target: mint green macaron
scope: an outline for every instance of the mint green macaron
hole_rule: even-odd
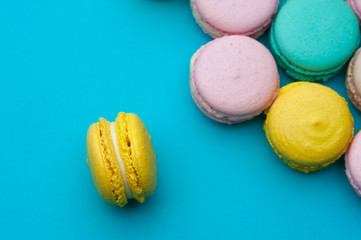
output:
[[[281,8],[271,28],[270,37],[271,49],[275,57],[277,62],[285,71],[289,75],[296,80],[309,81],[323,81],[328,79],[338,73],[347,62],[359,45],[360,37],[360,32],[358,20],[352,10],[346,2],[342,0],[288,0]]]

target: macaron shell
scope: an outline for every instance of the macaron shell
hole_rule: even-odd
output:
[[[272,146],[278,155],[287,162],[290,166],[302,171],[306,172],[319,169],[337,160],[345,151],[352,138],[353,132],[353,119],[348,109],[346,101],[335,92],[329,88],[318,84],[304,83],[296,83],[292,86],[287,86],[287,92],[281,89],[281,93],[268,112],[265,127],[266,134]]]
[[[270,31],[269,38],[271,48],[270,49],[272,52],[279,66],[284,69],[285,72],[290,76],[295,79],[302,81],[311,81],[309,82],[318,81],[325,81],[337,74],[341,69],[342,69],[343,65],[341,65],[335,68],[325,71],[316,71],[306,70],[293,64],[284,57],[279,50],[274,37],[274,28],[272,27]]]
[[[156,158],[151,138],[144,124],[140,118],[135,114],[131,113],[127,115],[129,127],[128,128],[129,133],[132,144],[133,151],[135,163],[136,168],[139,175],[139,180],[144,192],[145,196],[149,196],[153,194],[155,190],[157,183],[157,169]]]
[[[136,165],[136,163],[133,144],[131,140],[131,133],[129,127],[128,114],[122,112],[118,114],[115,122],[115,126],[119,151],[122,160],[124,164],[127,182],[133,197],[140,202],[144,202],[145,200],[144,192],[140,180],[139,175],[139,170]]]
[[[277,68],[275,61],[271,54],[263,45],[251,38],[240,36],[229,36],[217,39],[209,43],[199,52],[199,55],[194,64],[192,76],[194,81],[196,90],[202,100],[216,112],[222,115],[232,118],[250,118],[261,113],[267,107],[271,104],[277,93],[279,86],[279,80]]]
[[[346,153],[345,157],[346,173],[351,184],[357,193],[361,196],[361,136],[360,131],[354,138],[349,148]]]
[[[346,89],[349,97],[352,103],[361,111],[361,59],[361,49],[359,49],[355,54],[349,63],[348,70],[347,68],[346,83]]]
[[[90,127],[87,134],[87,153],[88,157],[87,162],[96,188],[101,197],[107,202],[122,207],[127,203],[127,198],[125,192],[120,170],[111,141],[110,136],[109,122],[104,119],[99,119],[100,123],[92,124]]]
[[[327,71],[341,66],[346,63],[356,49],[360,37],[358,21],[352,10],[344,1],[334,0],[288,0],[279,11],[272,27],[274,32],[274,40],[281,55],[292,64],[305,70],[314,71]]]
[[[277,10],[278,4],[278,0],[259,0],[255,1],[243,0],[192,0],[190,4],[194,5],[204,21],[223,32],[230,34],[236,34],[249,33],[253,32],[257,29],[261,28],[266,24],[270,24],[272,18]]]
[[[88,160],[87,158],[87,163],[89,167],[93,181],[98,192],[105,202],[112,204],[115,204],[113,197],[111,193],[111,187],[109,178],[106,169],[105,165],[102,159],[101,149],[100,148],[98,136],[98,132],[97,123],[93,123],[88,129],[86,145]]]

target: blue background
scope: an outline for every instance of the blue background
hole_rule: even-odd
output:
[[[352,189],[345,175],[343,158],[325,169],[311,174],[304,174],[290,168],[278,158],[269,145],[262,129],[264,114],[248,122],[232,126],[217,123],[205,117],[192,101],[189,88],[189,62],[192,55],[200,46],[211,40],[195,23],[187,0],[67,0],[57,1],[35,0],[0,0],[0,223],[0,239],[193,239],[198,238],[221,239],[360,239],[361,223],[361,200]],[[158,186],[154,195],[143,204],[132,202],[122,209],[107,205],[96,192],[86,162],[85,138],[88,127],[100,117],[113,121],[120,111],[137,113],[143,120],[152,136],[158,162]],[[349,101],[344,84],[345,74],[345,70],[325,83]],[[361,114],[350,102],[350,109],[355,120],[355,129],[361,128]],[[281,86],[292,81],[280,70]],[[268,47],[267,33],[259,40]]]

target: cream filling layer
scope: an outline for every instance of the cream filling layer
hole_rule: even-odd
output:
[[[126,173],[124,163],[120,155],[117,139],[115,128],[115,124],[116,123],[112,122],[110,124],[110,130],[112,143],[114,147],[115,152],[121,172],[122,179],[124,184],[125,192],[128,199],[134,198],[133,197],[131,191],[127,182],[126,175]]]

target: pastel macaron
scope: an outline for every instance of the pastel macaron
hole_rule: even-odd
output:
[[[110,204],[122,207],[128,203],[128,199],[134,199],[140,202],[144,202],[146,198],[154,193],[157,183],[157,170],[155,153],[150,136],[143,122],[136,114],[130,113],[120,113],[114,122],[108,122],[105,118],[100,118],[98,122],[91,125],[88,130],[87,135],[86,147],[87,151],[87,163],[96,188],[103,200]]]
[[[359,19],[359,23],[361,23],[361,0],[346,0],[346,1],[351,7],[358,18]]]
[[[197,22],[206,33],[215,38],[227,35],[245,35],[257,38],[265,32],[270,26],[278,8],[279,0],[259,0],[255,1],[249,0],[191,0],[190,5],[191,3],[192,12]]]
[[[360,30],[357,18],[348,4],[342,0],[288,0],[280,9],[272,25],[270,33],[270,39],[271,49],[278,63],[285,71],[288,75],[297,80],[308,81],[325,81],[338,73],[348,61],[358,46],[360,38]]]
[[[201,47],[193,56],[191,60],[190,73],[190,85],[192,97],[199,108],[209,117],[219,122],[231,124],[244,121],[252,118],[258,115],[272,103],[277,94],[279,87],[279,76],[275,60],[267,48],[257,41],[249,37],[236,35],[232,35],[216,39]]]
[[[345,160],[346,174],[350,183],[358,195],[361,196],[361,133],[359,132],[353,139],[351,144],[348,149],[345,155]]]
[[[361,49],[358,49],[349,63],[346,76],[346,87],[349,98],[356,108],[360,110],[361,112]]]
[[[301,82],[296,82],[281,88],[278,96],[268,111],[264,126],[264,130],[268,140],[275,153],[291,167],[298,170],[306,173],[321,169],[334,162],[343,155],[352,139],[354,130],[353,125],[354,123],[346,101],[332,89],[317,83]]]

